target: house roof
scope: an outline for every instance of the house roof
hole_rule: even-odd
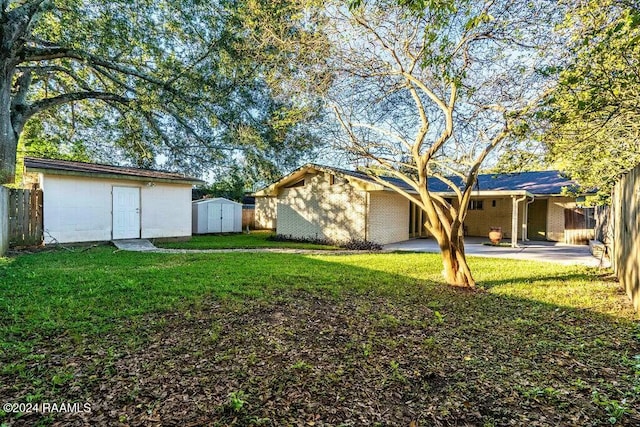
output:
[[[579,188],[576,182],[563,175],[558,171],[550,170],[552,171],[541,171],[499,174],[480,174],[474,187],[474,190],[483,191],[525,191],[537,196],[552,195],[558,195],[562,194],[564,188],[573,189]],[[436,178],[429,179],[429,190],[436,192],[446,192],[451,191],[448,185]],[[457,186],[462,187],[462,180],[455,176],[452,180]]]
[[[578,188],[576,182],[564,176],[558,171],[538,171],[534,172],[528,172],[501,174],[480,174],[474,187],[474,195],[523,195],[538,196],[561,195],[564,188]],[[348,178],[354,178],[369,185],[372,190],[388,190],[371,176],[363,172],[313,164],[307,164],[273,184],[257,192],[257,196],[270,195],[275,189],[299,180],[303,175],[311,170],[316,170],[333,173]],[[428,180],[429,190],[435,193],[446,194],[452,194],[453,190],[446,184],[437,178],[433,177]],[[412,193],[416,192],[408,184],[398,178],[388,177],[380,177],[385,181],[392,185]],[[462,179],[452,176],[451,180],[457,187],[462,187]]]
[[[199,179],[182,175],[177,173],[146,169],[99,164],[64,160],[45,159],[41,158],[25,157],[25,167],[30,172],[40,172],[58,175],[64,175],[87,176],[107,178],[116,178],[149,181],[171,182],[180,183],[199,184],[205,182]]]

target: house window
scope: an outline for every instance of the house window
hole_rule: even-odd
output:
[[[303,187],[305,184],[305,180],[303,179],[287,186],[285,187],[288,188]]]
[[[481,200],[471,200],[470,202],[469,200],[468,210],[483,210],[483,201]]]
[[[335,183],[335,175],[331,174],[329,176],[329,183],[330,185],[334,185]]]
[[[496,205],[496,200],[492,200],[492,207],[494,207],[495,209]]]

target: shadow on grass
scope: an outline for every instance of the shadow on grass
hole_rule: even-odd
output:
[[[528,286],[534,284],[547,283],[545,284],[553,283],[557,285],[562,282],[587,281],[602,280],[598,279],[595,275],[584,272],[577,272],[575,273],[562,273],[549,275],[533,276],[518,276],[510,278],[491,280],[484,280],[479,283],[479,285],[488,290],[506,285],[515,285]]]
[[[591,280],[584,270],[528,263],[504,261],[497,272],[495,262],[476,261],[472,266],[488,292],[467,292],[440,283],[440,256],[382,254],[345,256],[305,256],[282,254],[192,254],[186,255],[115,253],[103,247],[81,254],[51,253],[20,257],[0,267],[0,327],[2,334],[0,400],[9,402],[44,401],[87,401],[93,405],[89,414],[50,414],[53,421],[96,425],[169,423],[259,425],[258,419],[268,425],[306,423],[407,425],[415,420],[421,425],[509,425],[579,425],[604,423],[613,415],[631,426],[638,421],[637,402],[640,382],[632,360],[640,350],[632,314],[622,295],[591,301],[590,292],[610,292],[608,286]],[[0,420],[27,426],[48,419],[43,414],[0,415]],[[555,291],[530,294],[531,287]],[[581,298],[561,293],[585,292]],[[584,300],[601,305],[595,308],[584,304]],[[617,316],[601,314],[618,309]]]

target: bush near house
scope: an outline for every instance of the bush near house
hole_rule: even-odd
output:
[[[0,423],[16,426],[61,424],[68,425],[394,425],[638,425],[640,421],[640,334],[637,318],[617,283],[591,269],[521,261],[469,258],[484,291],[462,291],[441,283],[441,261],[438,254],[377,254],[308,256],[270,253],[168,254],[115,252],[110,247],[97,247],[83,252],[55,251],[0,259],[0,401],[14,403],[43,402],[89,402],[92,411],[77,413],[0,413]]]
[[[243,249],[262,248],[278,248],[301,249],[326,250],[338,249],[327,242],[295,241],[282,239],[282,240],[273,239],[274,233],[267,230],[259,230],[248,233],[216,234],[202,235],[194,235],[189,241],[173,242],[159,242],[154,244],[159,247],[177,249],[228,249],[239,248]]]
[[[365,240],[357,239],[353,239],[342,242],[336,242],[326,238],[296,237],[289,235],[275,234],[268,238],[269,241],[280,242],[308,243],[321,245],[338,247],[349,250],[355,250],[378,251],[382,250],[383,246],[377,243]]]

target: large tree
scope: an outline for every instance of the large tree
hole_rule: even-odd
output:
[[[29,132],[34,138],[64,134],[72,146],[82,146],[99,157],[115,160],[119,157],[143,166],[151,166],[160,154],[172,168],[195,172],[229,161],[243,163],[253,169],[276,173],[277,165],[293,161],[312,146],[314,139],[300,123],[315,119],[314,104],[302,104],[282,95],[272,71],[293,60],[304,66],[306,60],[294,52],[271,49],[258,51],[255,47],[252,20],[266,7],[279,6],[279,14],[271,17],[270,27],[288,31],[288,37],[302,39],[314,29],[301,21],[301,5],[294,2],[253,0],[222,0],[213,2],[197,0],[2,0],[0,14],[0,175],[3,182],[10,182],[14,175],[17,145],[26,123],[36,116],[41,123]]]
[[[566,58],[552,71],[557,73],[558,84],[555,90],[547,97],[538,114],[543,125],[542,140],[548,145],[552,160],[569,173],[585,187],[598,187],[605,198],[620,173],[629,169],[640,162],[640,7],[636,1],[615,0],[562,1],[567,8],[564,24],[557,29],[565,35],[566,44],[560,47],[567,52]]]
[[[329,9],[333,26],[335,84],[330,101],[342,130],[340,145],[356,158],[365,160],[368,172],[382,184],[400,193],[427,213],[425,226],[438,242],[442,253],[445,280],[452,285],[472,287],[475,283],[465,256],[463,236],[463,225],[478,172],[484,161],[522,125],[519,118],[536,100],[543,89],[533,70],[545,60],[535,55],[533,48],[546,33],[540,31],[541,23],[547,22],[548,12],[542,2],[478,2],[462,0],[437,0],[431,1],[353,1],[350,10],[338,6]],[[429,181],[433,177],[447,183],[455,197],[449,199],[429,192]],[[408,192],[400,185],[393,185],[381,175],[398,178],[413,190]]]

